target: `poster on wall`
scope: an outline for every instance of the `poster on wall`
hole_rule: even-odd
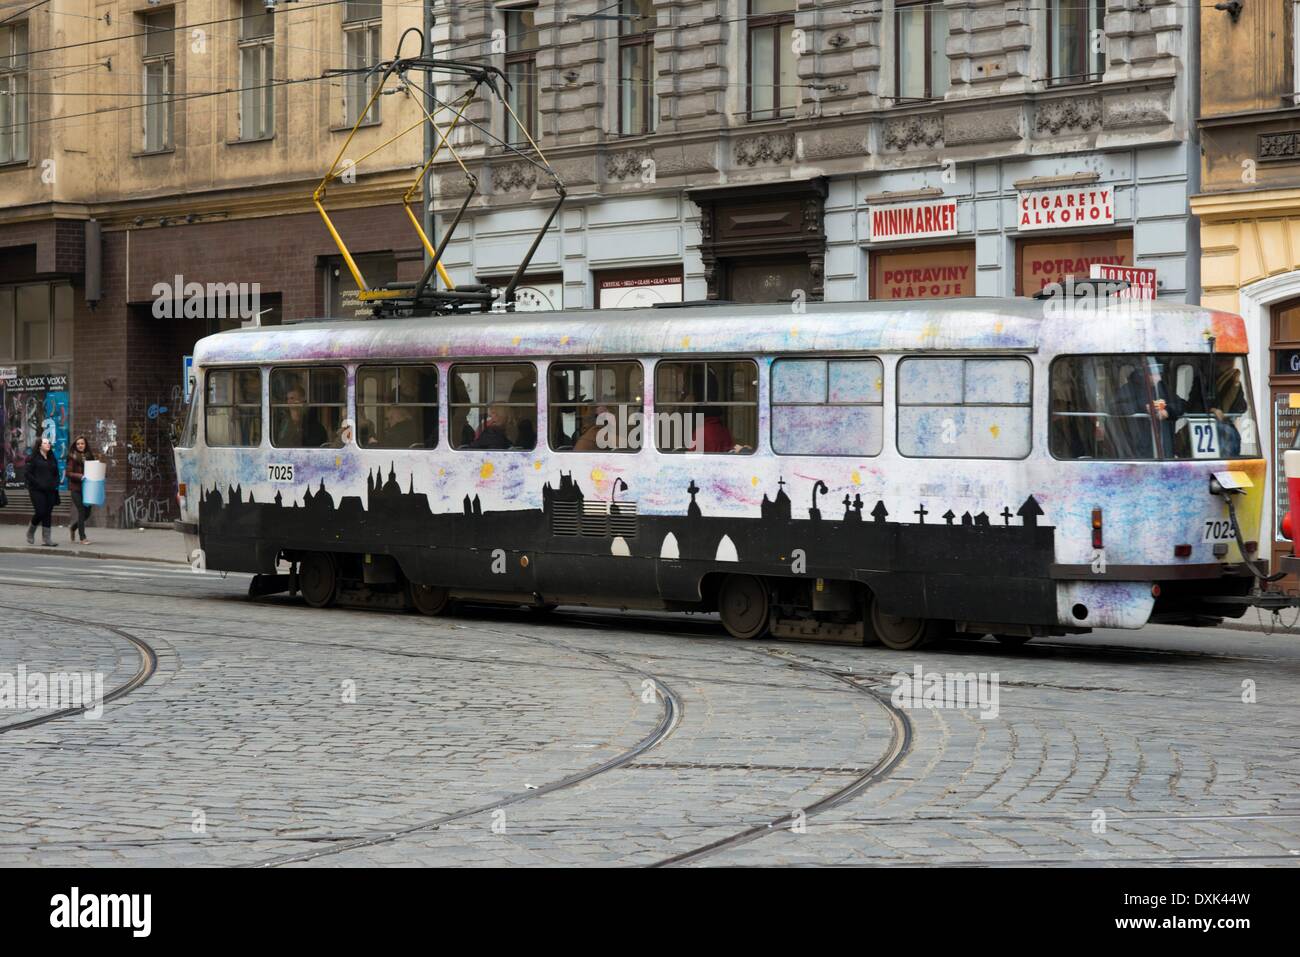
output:
[[[18,376],[5,380],[4,403],[4,480],[7,488],[21,488],[25,486],[25,467],[32,450],[43,437],[49,439],[60,470],[60,489],[66,490],[65,461],[69,445],[70,401],[66,374],[45,374],[29,376]]]

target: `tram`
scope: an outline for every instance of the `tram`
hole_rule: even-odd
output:
[[[978,298],[906,303],[702,304],[666,309],[497,314],[311,322],[222,332],[195,346],[195,399],[175,453],[182,528],[206,569],[253,574],[253,595],[290,591],[316,607],[356,601],[442,614],[455,599],[549,608],[559,604],[717,613],[729,634],[873,642],[908,651],[943,633],[992,634],[1008,642],[1157,623],[1212,624],[1270,600],[1257,554],[1265,465],[1252,406],[1244,323],[1236,315],[1165,302],[1107,303],[1086,318],[1027,299]]]

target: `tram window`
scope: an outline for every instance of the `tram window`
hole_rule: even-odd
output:
[[[637,451],[642,445],[644,382],[642,366],[638,361],[576,365],[551,365],[548,391],[550,447],[558,451]]]
[[[883,366],[878,358],[861,359],[779,359],[772,366],[772,447],[777,454],[875,456],[881,452],[883,439]]]
[[[356,381],[357,443],[364,447],[406,449],[435,448],[438,440],[438,369],[434,366],[366,366],[358,370]]]
[[[1160,459],[1222,459],[1259,456],[1259,438],[1253,414],[1245,356],[1157,354],[1156,355],[1062,356],[1053,363],[1051,373],[1050,450],[1057,459],[1147,460]]]
[[[657,448],[662,452],[750,453],[756,448],[758,428],[757,366],[751,359],[689,362],[659,362],[656,371],[654,422]]]
[[[346,406],[346,374],[342,368],[283,368],[272,370],[270,380],[272,438],[275,448],[338,448],[342,446],[341,428]]]
[[[1021,357],[907,357],[898,364],[898,446],[901,454],[908,457],[1021,459],[1028,455],[1031,447],[1031,365]]]
[[[487,365],[456,365],[451,368],[449,406],[452,447],[458,449],[529,450],[535,448],[537,433],[537,371],[531,363]]]
[[[261,372],[258,368],[211,370],[206,373],[205,422],[205,443],[213,447],[255,447],[261,445],[262,417]]]

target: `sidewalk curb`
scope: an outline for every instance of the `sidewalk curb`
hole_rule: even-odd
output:
[[[0,546],[0,553],[24,553],[37,554],[54,557],[67,557],[114,560],[141,561],[170,564],[184,565],[188,563],[178,559],[168,559],[151,556],[135,556],[112,553],[71,550],[59,550],[67,547],[61,543],[58,548],[39,546]]]

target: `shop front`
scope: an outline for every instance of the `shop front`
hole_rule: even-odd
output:
[[[25,488],[25,465],[42,438],[49,438],[61,469],[71,440],[71,381],[73,353],[73,286],[69,281],[20,283],[0,285],[0,469],[5,487],[11,492]],[[61,477],[61,487],[66,489],[66,480]]]

